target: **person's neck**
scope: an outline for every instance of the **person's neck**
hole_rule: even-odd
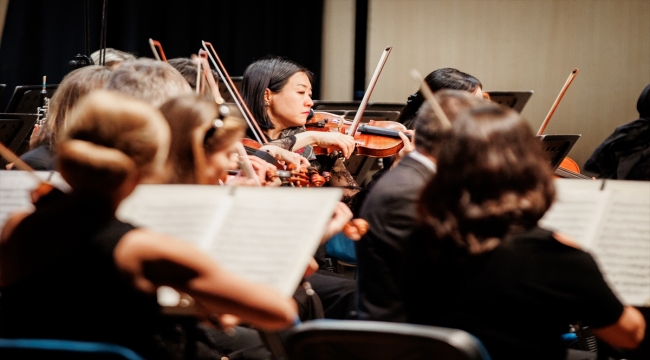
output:
[[[271,140],[275,140],[281,137],[282,129],[280,129],[276,127],[277,128],[272,129],[268,129],[266,132],[267,137]]]
[[[430,160],[435,164],[437,164],[437,159],[433,156],[426,152],[416,148],[415,150],[419,153],[424,156]]]

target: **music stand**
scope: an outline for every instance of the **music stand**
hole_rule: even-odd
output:
[[[4,113],[19,114],[33,114],[37,113],[37,109],[40,105],[40,92],[42,89],[42,85],[21,85],[16,87],[7,107]],[[58,87],[58,84],[46,85],[47,98],[51,98]]]
[[[6,87],[6,84],[0,84],[0,95],[1,95]]]
[[[537,137],[541,140],[545,158],[551,165],[554,171],[558,168],[560,164],[570,151],[574,145],[581,136],[580,134],[575,134],[573,135],[542,135]]]
[[[533,90],[529,91],[489,91],[490,99],[494,102],[511,108],[520,113],[530,98],[533,94]]]
[[[358,110],[361,101],[337,101],[319,100],[315,100],[314,103],[313,109],[317,111],[322,111],[331,112],[331,110]],[[372,102],[368,102],[366,109],[366,111],[372,110],[383,111],[401,111],[405,104],[403,103],[392,103]]]

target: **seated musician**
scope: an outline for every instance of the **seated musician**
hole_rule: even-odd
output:
[[[190,295],[210,313],[222,315],[221,319],[237,319],[263,329],[279,329],[293,324],[297,315],[295,305],[290,298],[285,298],[271,288],[244,280],[223,269],[208,256],[182,241],[123,223],[116,219],[114,214],[121,201],[141,182],[154,180],[163,169],[169,147],[170,130],[160,112],[148,104],[115,93],[99,90],[81,100],[68,121],[65,133],[57,148],[57,168],[75,191],[69,196],[55,190],[41,197],[33,214],[15,214],[3,229],[0,244],[0,337],[21,338],[48,338],[108,342],[129,347],[146,358],[157,359],[176,358],[178,350],[160,339],[156,331],[161,318],[156,300],[156,289],[160,286],[169,286]]]
[[[173,97],[183,94],[192,92],[190,86],[181,74],[174,68],[166,62],[143,58],[135,60],[127,61],[114,70],[105,88],[108,90],[116,91],[146,102],[156,107]]]
[[[403,289],[409,322],[463,329],[481,339],[493,359],[564,359],[567,351],[560,338],[570,324],[590,325],[597,337],[614,346],[625,348],[636,348],[644,337],[645,322],[638,309],[623,305],[606,283],[593,258],[565,236],[538,227],[538,221],[550,207],[555,195],[551,171],[529,126],[516,112],[496,104],[478,106],[458,116],[448,139],[443,142],[437,161],[438,173],[425,187],[418,207],[421,225],[411,236],[406,253]]]
[[[57,90],[51,98],[47,116],[42,126],[35,125],[30,142],[30,150],[21,156],[22,160],[35,170],[54,170],[54,155],[53,150],[56,146],[58,135],[65,127],[67,116],[79,99],[93,90],[103,88],[112,72],[109,68],[102,66],[87,66],[71,72],[64,77]]]
[[[192,94],[187,94],[172,99],[161,105],[160,110],[170,126],[172,134],[170,152],[167,163],[168,171],[171,177],[167,182],[178,184],[211,184],[216,185],[227,182],[227,171],[238,169],[236,144],[243,137],[245,129],[243,122],[234,116],[220,116],[218,106],[213,100]],[[273,165],[255,156],[248,156],[261,184],[266,185],[280,185],[279,179],[267,178],[267,173],[277,169]]]
[[[312,90],[311,85],[313,75],[309,70],[289,60],[277,57],[273,57],[256,61],[247,68],[243,76],[241,93],[243,98],[260,127],[271,143],[286,149],[299,153],[310,161],[316,160],[312,146],[332,147],[340,150],[347,159],[352,153],[355,146],[354,139],[350,136],[336,132],[305,131],[305,124],[313,103],[311,96]],[[345,202],[351,200],[352,196],[358,192],[358,186],[341,161],[337,159],[334,164],[322,164],[328,171],[331,167],[332,179],[329,185],[344,186]]]
[[[398,165],[379,180],[367,197],[361,211],[361,217],[369,222],[369,231],[356,243],[358,296],[357,301],[357,311],[359,319],[383,321],[406,321],[406,316],[398,287],[404,244],[416,224],[416,205],[421,191],[436,171],[436,157],[440,149],[443,133],[440,121],[426,102],[417,113],[414,123],[415,132],[414,139],[415,150],[407,155]],[[459,112],[485,102],[466,92],[450,90],[441,90],[436,95],[445,113],[452,123]]]
[[[644,88],[637,102],[637,109],[639,113],[639,119],[618,127],[594,152],[585,164],[584,169],[597,174],[599,178],[634,180],[650,180],[650,84]]]
[[[481,82],[475,77],[453,68],[441,68],[429,73],[424,80],[434,93],[440,90],[448,89],[451,90],[460,90],[469,92],[479,98],[483,98],[482,86]],[[410,95],[405,106],[401,111],[397,121],[403,124],[409,129],[413,128],[413,122],[421,106],[424,102],[424,97],[419,89],[415,94]]]
[[[129,53],[112,48],[105,48],[103,51],[99,50],[93,52],[90,56],[93,61],[95,65],[100,65],[101,61],[101,57],[103,57],[105,61],[105,66],[111,69],[114,69],[120,66],[123,62],[137,59],[137,57]]]

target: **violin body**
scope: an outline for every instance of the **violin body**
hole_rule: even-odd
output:
[[[587,179],[593,179],[590,177],[580,173],[580,169],[578,164],[572,159],[568,157],[565,157],[558,168],[555,172],[554,178],[564,178]]]
[[[394,155],[404,147],[403,142],[398,133],[403,132],[407,130],[403,124],[392,121],[380,121],[370,120],[369,122],[361,125],[353,137],[355,141],[357,154],[372,157],[388,157]],[[324,112],[315,112],[313,118],[304,125],[308,131],[335,131],[347,134],[351,125],[351,121],[346,120],[342,116]],[[314,145],[314,151],[316,155],[327,155],[331,153],[331,149],[325,149]]]

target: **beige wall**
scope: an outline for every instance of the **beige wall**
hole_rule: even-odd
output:
[[[650,80],[650,0],[369,0],[369,16],[367,81],[374,69],[384,47],[392,44],[393,49],[372,97],[372,101],[404,102],[409,94],[415,92],[416,86],[407,74],[409,69],[416,68],[424,75],[439,67],[453,67],[479,77],[486,90],[535,90],[523,113],[534,129],[538,128],[572,69],[577,67],[581,71],[558,108],[547,130],[547,134],[583,134],[570,155],[582,165],[596,146],[618,126],[637,118],[636,101],[641,91]],[[331,69],[322,74],[323,78],[330,76]],[[340,73],[348,70],[339,68]]]
[[[355,0],[325,0],[323,24],[323,34],[321,79],[321,99],[330,100],[351,100],[353,96],[354,47],[355,19]]]

